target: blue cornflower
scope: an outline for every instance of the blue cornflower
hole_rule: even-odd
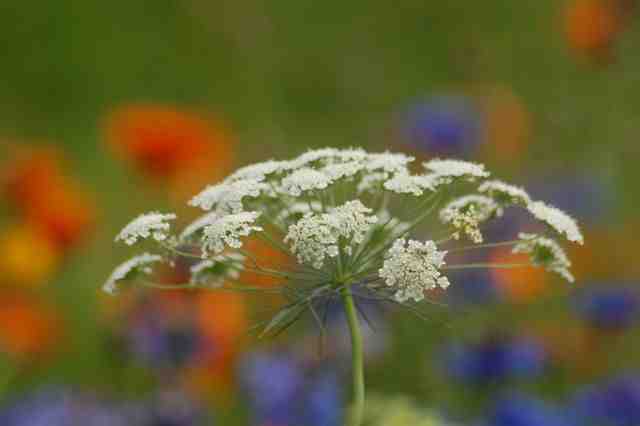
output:
[[[250,403],[254,424],[261,426],[273,425],[284,426],[339,426],[343,419],[340,385],[335,372],[324,369],[313,371],[306,369],[301,362],[289,354],[259,352],[251,355],[243,362],[240,372],[240,379]]]
[[[618,330],[625,329],[633,325],[638,319],[640,315],[640,298],[638,293],[627,287],[623,287],[599,286],[600,287],[590,289],[578,296],[576,303],[576,309],[578,313],[587,323],[596,328],[606,330]]]
[[[404,119],[404,131],[411,144],[418,149],[433,155],[454,155],[463,156],[473,152],[482,141],[482,123],[481,114],[469,99],[461,96],[437,96],[415,105],[409,109]]]
[[[542,401],[530,397],[519,395],[502,399],[496,402],[485,421],[480,423],[481,426],[569,426],[571,424],[559,410]]]
[[[542,345],[531,339],[519,338],[510,339],[499,337],[487,339],[477,344],[458,345],[451,347],[447,352],[445,362],[446,372],[457,381],[470,384],[482,385],[516,379],[530,378],[539,374],[544,367],[546,359],[545,352]]]
[[[580,419],[582,425],[607,426],[636,426],[640,424],[640,379],[636,376],[617,379],[603,385],[592,387],[581,392],[576,398],[573,407],[576,418]]]
[[[115,405],[100,401],[91,396],[78,394],[65,389],[53,388],[45,388],[25,397],[0,410],[0,424],[4,426],[101,426],[105,425],[114,426],[124,426],[130,424],[127,415]]]

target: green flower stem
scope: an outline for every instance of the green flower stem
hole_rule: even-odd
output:
[[[347,424],[349,426],[360,426],[362,423],[364,409],[365,395],[363,348],[362,336],[353,297],[349,287],[345,285],[341,292],[342,297],[351,337],[352,355],[353,404]]]

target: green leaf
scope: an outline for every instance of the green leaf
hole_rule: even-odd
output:
[[[295,319],[305,308],[299,304],[294,304],[285,307],[276,314],[272,318],[264,329],[259,336],[261,338],[283,325],[288,326],[292,322],[291,319],[294,318]]]

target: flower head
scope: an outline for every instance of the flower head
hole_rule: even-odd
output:
[[[556,273],[569,282],[573,282],[574,278],[570,271],[571,263],[564,251],[556,242],[551,239],[539,236],[534,234],[520,233],[519,238],[521,241],[514,246],[513,253],[524,253],[529,254],[534,265],[541,266],[548,270]]]
[[[433,191],[438,180],[436,175],[411,175],[403,173],[397,173],[392,178],[387,180],[384,184],[384,188],[390,191],[402,194],[411,194],[415,196],[421,196],[426,191]]]
[[[580,244],[584,243],[583,235],[574,219],[564,212],[554,207],[548,205],[541,201],[538,201],[528,204],[527,208],[533,215],[537,219],[544,222],[560,234],[564,234],[568,240]]]
[[[433,155],[463,155],[475,151],[483,141],[482,132],[481,114],[471,100],[461,96],[436,96],[412,107],[408,112],[404,121],[404,132],[412,145],[421,150]]]
[[[250,197],[254,198],[259,197],[262,191],[268,189],[267,185],[255,179],[242,179],[236,180],[229,183],[222,183],[208,187],[189,202],[190,205],[202,208],[204,210],[209,210],[214,209],[219,212],[226,213],[236,213],[243,210],[242,200],[246,197]]]
[[[291,243],[291,249],[297,256],[300,263],[307,263],[318,269],[322,268],[326,257],[333,258],[340,255],[340,239],[346,242],[344,249],[347,254],[351,254],[353,248],[352,244],[362,243],[366,233],[372,224],[376,223],[377,217],[368,214],[373,210],[366,207],[358,200],[354,200],[337,207],[328,213],[319,214],[307,213],[300,221],[290,226],[284,241]]]
[[[497,180],[483,182],[479,187],[478,191],[491,197],[498,203],[502,205],[514,204],[527,205],[531,202],[531,200],[527,192],[522,188]]]
[[[436,173],[444,179],[450,180],[457,179],[463,179],[471,181],[487,177],[491,174],[486,171],[484,165],[460,160],[440,159],[436,159],[423,163],[424,168],[431,172]]]
[[[402,302],[423,300],[426,290],[449,287],[446,271],[458,269],[495,269],[522,265],[494,263],[464,263],[464,258],[454,257],[460,261],[445,265],[444,258],[448,251],[515,245],[513,241],[499,241],[494,244],[473,245],[483,241],[483,227],[501,218],[503,211],[514,204],[527,206],[535,216],[577,240],[575,223],[560,211],[539,202],[530,202],[524,190],[499,181],[481,182],[490,175],[481,164],[449,159],[435,159],[425,163],[423,174],[411,174],[412,157],[401,153],[369,153],[361,149],[325,148],[306,152],[296,158],[283,161],[271,160],[242,168],[221,181],[210,185],[189,203],[209,211],[173,236],[169,224],[176,216],[156,213],[141,216],[128,225],[117,238],[131,244],[142,238],[152,237],[162,242],[163,259],[182,268],[189,287],[205,287],[281,293],[290,302],[268,322],[263,333],[275,333],[287,327],[307,311],[313,313],[319,302],[340,294],[348,298],[353,287],[377,298]],[[526,251],[532,255],[530,262],[543,264],[547,269],[567,276],[568,260],[543,239],[520,241],[516,252]],[[427,232],[426,223],[438,226],[437,211],[442,223],[434,232],[439,238],[422,242],[412,238],[412,232]],[[554,255],[553,261],[541,257],[544,250]],[[464,234],[472,242],[460,241]]]
[[[145,239],[151,237],[157,241],[162,241],[166,239],[170,228],[169,222],[177,218],[175,214],[164,214],[157,212],[142,214],[125,226],[117,236],[115,241],[123,241],[128,245],[133,245],[140,239]]]
[[[114,270],[103,286],[103,290],[108,293],[114,293],[117,291],[119,282],[125,280],[130,279],[133,274],[138,273],[143,273],[148,274],[151,272],[150,265],[153,263],[159,262],[163,260],[162,256],[145,253],[134,257],[123,263],[116,268]]]
[[[245,237],[256,231],[262,231],[262,227],[254,225],[253,224],[260,215],[260,212],[239,212],[241,213],[232,214],[221,217],[205,227],[203,235],[203,244],[202,248],[204,252],[211,252],[218,254],[222,252],[226,246],[237,249],[243,246],[240,237]]]
[[[139,104],[121,106],[112,111],[107,118],[105,129],[107,143],[144,173],[156,178],[171,179],[181,177],[192,168],[204,169],[211,168],[212,162],[222,165],[228,164],[232,157],[231,151],[232,139],[229,132],[221,123],[199,114],[167,105],[147,105]]]
[[[322,190],[327,188],[333,181],[331,177],[326,174],[311,168],[302,168],[295,171],[283,179],[281,185],[281,191],[286,194],[296,197],[307,191],[314,190]]]
[[[221,287],[228,280],[233,280],[238,279],[242,270],[242,265],[244,260],[244,256],[234,253],[227,256],[217,256],[212,259],[205,259],[193,265],[190,269],[191,283],[195,285],[202,285],[211,288]]]
[[[413,240],[398,239],[393,244],[379,272],[380,276],[385,280],[386,285],[393,288],[395,292],[394,297],[397,301],[402,302],[413,299],[417,302],[424,299],[424,291],[437,287],[446,288],[449,284],[448,279],[440,273],[439,268],[444,265],[445,251],[438,251],[434,241],[421,242]]]
[[[480,243],[484,240],[479,228],[482,223],[494,217],[498,217],[502,216],[503,210],[490,198],[479,195],[468,195],[453,200],[440,211],[440,218],[443,223],[451,225],[456,230],[453,234],[453,239],[459,239],[461,234],[466,234],[474,243]]]

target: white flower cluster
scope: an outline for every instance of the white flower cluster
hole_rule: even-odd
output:
[[[210,225],[220,218],[221,216],[217,211],[213,211],[205,214],[201,216],[189,224],[185,227],[180,235],[180,240],[184,241],[190,239],[197,234],[207,226]]]
[[[229,183],[241,180],[254,180],[260,182],[264,181],[270,175],[280,173],[287,169],[288,163],[285,161],[268,160],[266,161],[246,166],[239,169],[224,181]]]
[[[583,236],[575,220],[561,210],[548,205],[541,201],[537,201],[529,204],[527,207],[534,217],[546,223],[557,232],[560,234],[564,234],[568,240],[576,243],[583,244],[584,240]]]
[[[246,197],[256,198],[260,196],[262,191],[268,190],[269,186],[255,179],[242,179],[227,183],[222,183],[208,187],[189,202],[190,205],[202,208],[204,210],[211,210],[213,207],[217,211],[224,213],[237,213],[243,210],[242,200]]]
[[[169,221],[176,220],[176,214],[164,214],[156,212],[150,212],[152,213],[142,214],[125,226],[116,237],[114,241],[124,241],[127,245],[132,245],[140,239],[145,239],[151,237],[158,241],[166,240],[170,227]]]
[[[484,241],[479,227],[488,220],[502,216],[504,209],[513,205],[525,207],[532,215],[572,241],[582,244],[583,238],[575,221],[565,213],[540,201],[533,201],[524,189],[496,180],[486,180],[490,175],[483,165],[460,160],[434,159],[423,163],[423,172],[410,171],[414,157],[399,153],[369,153],[361,149],[340,149],[326,148],[306,152],[292,160],[282,161],[271,160],[241,168],[218,184],[210,185],[188,203],[205,210],[205,214],[184,228],[179,238],[169,237],[170,224],[177,216],[154,212],[140,216],[126,226],[115,239],[130,244],[149,237],[159,241],[169,240],[161,245],[181,256],[180,244],[189,246],[189,252],[201,254],[203,260],[192,267],[192,284],[218,286],[226,280],[236,278],[242,262],[232,256],[240,256],[244,238],[267,228],[265,238],[298,260],[300,264],[310,266],[320,271],[298,270],[283,275],[292,280],[306,280],[313,277],[358,279],[374,270],[379,270],[379,276],[365,278],[384,282],[394,289],[394,298],[399,301],[421,300],[426,289],[448,286],[449,280],[440,273],[446,251],[438,251],[434,241],[421,242],[404,239],[405,234],[428,218],[434,209],[445,203],[439,212],[439,219],[450,231],[445,241],[466,237],[475,244]],[[532,261],[572,281],[567,256],[554,241],[547,238],[523,234],[513,252],[530,254]],[[113,289],[117,281],[146,262],[160,260],[159,256],[143,255],[115,271],[105,289]],[[444,185],[464,184],[459,189],[471,188],[468,194],[454,199],[441,197],[459,191],[440,191]],[[416,204],[405,198],[400,205],[392,198],[396,193],[423,198]],[[398,206],[404,215],[393,215],[388,211]],[[285,247],[275,240],[284,234]],[[261,271],[279,276],[277,271]],[[416,206],[419,214],[411,214]]]
[[[422,164],[424,168],[438,175],[442,180],[451,181],[455,179],[462,179],[472,181],[488,177],[490,173],[486,171],[484,165],[460,160],[444,159],[434,159]]]
[[[529,194],[522,188],[497,180],[483,182],[478,188],[478,191],[491,197],[497,202],[502,205],[516,204],[527,206],[531,201]]]
[[[533,234],[521,233],[519,235],[520,242],[514,246],[512,252],[529,254],[534,265],[540,266],[552,272],[557,273],[569,282],[574,282],[574,278],[570,271],[571,263],[564,251],[554,240]]]
[[[116,267],[103,286],[103,291],[110,294],[117,292],[118,288],[118,283],[123,280],[129,279],[136,272],[148,274],[151,273],[150,264],[162,261],[162,257],[158,255],[154,255],[147,253],[142,254],[134,257]]]
[[[303,193],[310,190],[319,190],[326,189],[332,182],[331,177],[326,174],[311,168],[302,168],[295,171],[283,179],[282,179],[280,191],[294,197],[298,197]]]
[[[252,225],[260,215],[260,212],[239,212],[241,213],[232,214],[220,217],[204,228],[202,240],[202,246],[203,256],[210,252],[218,254],[225,250],[225,246],[238,249],[242,247],[241,237],[245,237],[256,231],[262,231],[263,227]]]
[[[437,182],[437,176],[432,174],[430,175],[411,175],[404,173],[398,173],[384,183],[384,188],[395,193],[406,194],[411,194],[417,196],[421,196],[426,191],[433,191]]]
[[[194,285],[204,285],[211,288],[217,288],[223,286],[228,279],[234,280],[238,279],[243,266],[244,256],[236,253],[231,253],[227,255],[218,255],[210,259],[203,260],[197,263],[190,268],[191,277],[189,282]]]
[[[443,223],[451,225],[456,230],[452,235],[454,239],[460,239],[461,233],[467,235],[474,243],[480,243],[484,240],[479,228],[480,224],[492,218],[501,216],[504,212],[493,199],[480,195],[467,195],[456,199],[445,206],[440,212],[440,218]]]
[[[385,280],[386,285],[395,289],[394,297],[399,303],[412,299],[417,302],[424,299],[424,291],[437,287],[446,288],[450,285],[448,279],[440,273],[439,269],[444,265],[444,258],[447,251],[439,251],[433,241],[420,242],[413,240],[397,239],[388,252],[382,267],[379,271],[379,276]]]
[[[297,256],[299,262],[310,264],[317,269],[323,268],[325,257],[338,257],[341,247],[348,256],[352,254],[352,244],[360,244],[372,225],[377,222],[376,216],[368,214],[373,210],[366,207],[358,200],[353,200],[335,208],[329,212],[320,214],[308,213],[296,223],[289,226],[288,231],[284,241],[290,243],[292,252]]]

